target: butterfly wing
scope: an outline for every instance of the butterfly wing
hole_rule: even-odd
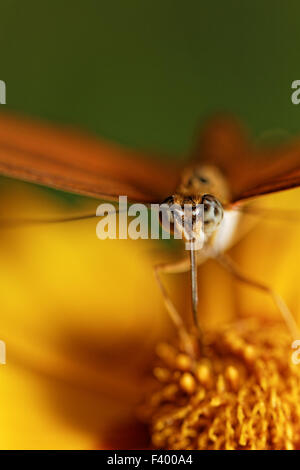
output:
[[[248,199],[256,196],[270,193],[293,188],[300,185],[300,141],[296,141],[289,144],[272,149],[268,149],[257,151],[253,157],[251,166],[248,171],[252,171],[252,177],[245,178],[243,187],[240,186],[239,190],[235,196],[236,201]]]
[[[251,143],[245,131],[236,120],[226,117],[220,117],[210,121],[205,127],[194,153],[194,158],[203,163],[217,166],[224,174],[229,182],[232,196],[231,202],[235,203],[245,199],[298,186],[300,182],[300,141],[295,141],[276,148],[258,149]]]
[[[179,170],[175,169],[174,165],[165,166],[153,158],[149,159],[137,152],[131,151],[114,144],[70,130],[57,128],[27,119],[19,118],[5,113],[0,115],[0,173],[7,176],[67,191],[102,199],[117,200],[119,195],[127,195],[129,200],[146,203],[160,201],[173,192],[177,181]]]

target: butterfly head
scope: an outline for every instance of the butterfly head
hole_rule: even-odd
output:
[[[180,194],[176,194],[169,197],[163,202],[163,206],[172,230],[173,232],[181,233],[184,239],[190,241],[206,241],[218,228],[223,218],[224,213],[222,205],[218,199],[212,195],[206,194],[199,196],[187,196]],[[165,225],[162,221],[163,227]]]

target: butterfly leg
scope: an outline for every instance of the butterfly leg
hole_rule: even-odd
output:
[[[290,310],[280,295],[269,286],[247,277],[242,273],[240,269],[229,256],[222,254],[218,254],[215,258],[221,265],[237,279],[242,282],[252,286],[270,295],[281,314],[291,334],[294,339],[299,339],[300,335],[298,327],[296,322]]]

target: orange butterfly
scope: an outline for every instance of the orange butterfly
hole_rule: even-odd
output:
[[[197,266],[212,257],[218,261],[237,278],[270,294],[281,312],[293,336],[298,337],[297,326],[288,308],[280,296],[269,287],[244,276],[233,262],[224,253],[232,243],[240,214],[236,209],[250,198],[299,186],[300,182],[300,142],[296,141],[275,149],[260,149],[253,146],[238,123],[230,118],[222,117],[214,119],[207,124],[193,153],[193,158],[186,168],[164,165],[135,152],[123,149],[117,145],[66,130],[62,130],[5,114],[0,116],[0,173],[15,178],[101,199],[117,200],[120,195],[126,195],[131,202],[141,202],[147,204],[164,201],[168,204],[189,205],[193,208],[200,203],[204,205],[204,226],[200,228],[206,236],[202,250],[190,249],[190,259],[186,258],[179,262],[155,266],[155,273],[169,314],[177,326],[186,346],[190,351],[190,341],[181,317],[176,310],[161,281],[160,273],[176,273],[191,270],[193,316],[200,332],[198,319]]]

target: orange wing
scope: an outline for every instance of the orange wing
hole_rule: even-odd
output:
[[[245,131],[233,118],[220,117],[209,122],[204,129],[194,155],[197,160],[207,164],[215,165],[221,169],[229,181],[232,193],[232,202],[238,202],[244,199],[295,187],[300,185],[300,141],[296,140],[277,148],[264,148],[258,149],[251,144]]]
[[[175,170],[173,165],[165,166],[153,159],[149,160],[136,152],[125,149],[117,145],[69,130],[64,130],[29,120],[5,114],[0,114],[0,173],[7,176],[68,191],[93,197],[114,200],[118,199],[118,195],[127,195],[129,200],[147,203],[160,201],[173,192],[178,178],[179,171]]]

